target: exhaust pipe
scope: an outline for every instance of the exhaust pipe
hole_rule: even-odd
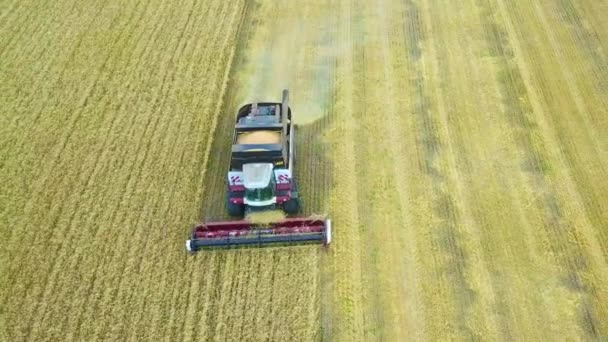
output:
[[[281,113],[283,118],[286,118],[288,114],[288,111],[289,93],[288,89],[284,89],[282,93],[282,113]]]

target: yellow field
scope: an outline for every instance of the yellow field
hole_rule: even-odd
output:
[[[390,0],[230,1],[218,0],[56,1],[0,0],[0,251],[0,341],[340,340],[516,340],[608,340],[608,20],[608,3],[595,0],[474,0],[454,1]],[[334,222],[334,240],[329,250],[314,246],[209,251],[190,256],[183,251],[192,224],[203,219],[224,219],[225,182],[235,111],[249,101],[278,100],[284,87],[290,88],[291,106],[299,126],[297,172],[306,214],[329,214]]]

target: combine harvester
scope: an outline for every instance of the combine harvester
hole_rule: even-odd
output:
[[[298,214],[300,207],[299,195],[294,177],[295,153],[295,127],[291,119],[291,110],[288,105],[288,91],[284,89],[282,103],[256,103],[244,105],[238,112],[233,138],[226,201],[229,214],[242,219],[234,221],[210,222],[197,225],[193,229],[191,237],[186,243],[187,251],[194,252],[204,248],[249,245],[263,246],[276,244],[321,243],[327,246],[331,241],[331,220],[327,218],[310,217],[306,218],[293,217],[265,224],[254,223],[242,218],[256,212],[281,210],[288,215]]]

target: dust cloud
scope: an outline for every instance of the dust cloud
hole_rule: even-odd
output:
[[[294,122],[300,125],[310,124],[327,114],[329,105],[332,101],[334,70],[341,56],[350,49],[339,43],[335,32],[337,18],[329,15],[330,11],[322,8],[309,8],[295,15],[281,10],[286,4],[275,4],[273,9],[258,8],[253,11],[255,27],[251,28],[253,33],[246,49],[243,64],[237,75],[241,89],[238,100],[242,104],[254,102],[273,101],[280,102],[282,89],[290,89],[290,105],[292,109]],[[256,13],[270,13],[277,14],[261,18],[255,18]]]

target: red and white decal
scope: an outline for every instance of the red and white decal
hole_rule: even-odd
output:
[[[244,185],[243,180],[243,173],[239,171],[231,171],[228,173],[228,177],[229,185],[232,186]]]
[[[291,182],[291,172],[287,169],[276,169],[278,170],[274,170],[275,176],[275,177],[277,184],[287,184]]]

